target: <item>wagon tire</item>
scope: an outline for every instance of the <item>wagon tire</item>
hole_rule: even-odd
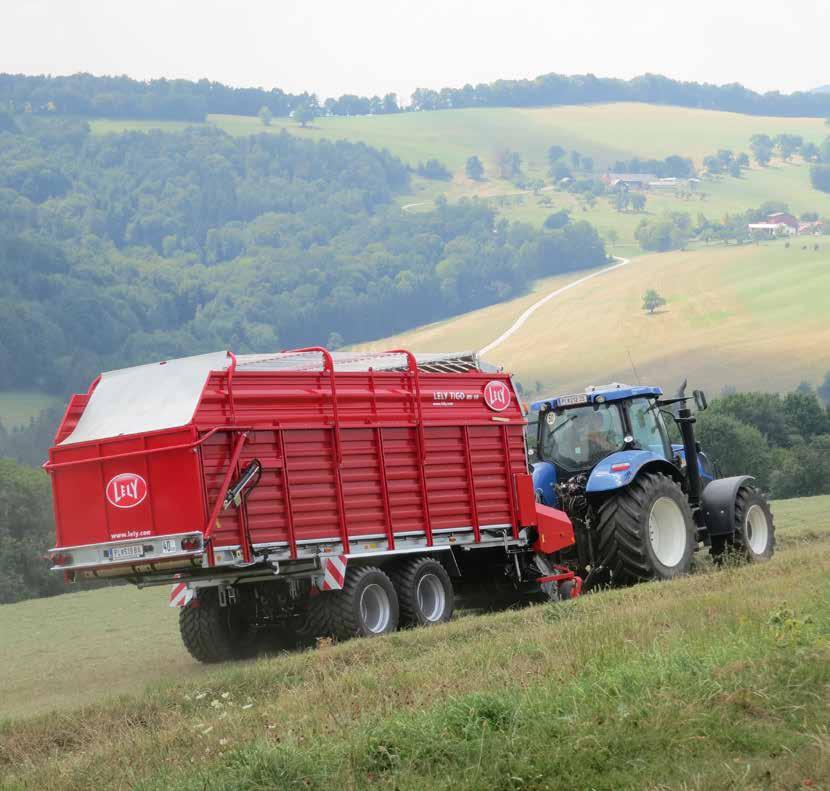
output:
[[[243,605],[220,607],[217,588],[200,589],[200,592],[179,612],[179,623],[182,640],[187,651],[198,661],[204,663],[212,663],[249,658],[256,654],[258,646],[258,635],[248,624],[243,615],[235,609]]]
[[[395,588],[391,580],[380,568],[372,566],[350,567],[347,571],[343,590],[322,594],[327,607],[327,618],[335,637],[343,641],[354,637],[372,637],[396,631],[399,620],[399,602]]]
[[[611,570],[614,584],[630,584],[638,581],[671,579],[688,573],[696,545],[696,530],[689,505],[679,484],[670,477],[660,473],[643,473],[629,485],[604,501],[598,510],[597,526],[601,564]]]
[[[393,572],[392,577],[398,595],[401,626],[427,626],[449,621],[453,614],[455,605],[454,590],[449,574],[440,562],[430,557],[423,557],[410,560],[404,563]]]

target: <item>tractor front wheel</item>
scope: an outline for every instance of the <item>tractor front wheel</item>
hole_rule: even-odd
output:
[[[735,531],[732,536],[713,536],[711,554],[715,563],[722,563],[724,558],[728,557],[741,562],[756,562],[769,559],[774,554],[775,540],[775,529],[773,515],[766,499],[761,492],[751,486],[741,486],[735,499]]]
[[[603,565],[612,572],[614,584],[626,584],[644,580],[666,580],[688,573],[696,544],[694,523],[689,505],[681,488],[672,478],[660,473],[644,473],[634,480],[630,485],[614,494],[601,505],[598,512],[599,554]]]

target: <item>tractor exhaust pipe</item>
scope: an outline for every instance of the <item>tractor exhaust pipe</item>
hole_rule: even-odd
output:
[[[684,402],[678,410],[676,421],[681,433],[685,451],[688,491],[687,495],[690,506],[695,509],[700,505],[702,490],[698,458],[697,444],[694,426],[697,418]]]

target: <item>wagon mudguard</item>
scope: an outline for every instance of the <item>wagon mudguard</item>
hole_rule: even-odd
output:
[[[715,480],[709,483],[703,491],[701,506],[703,512],[705,525],[710,536],[729,535],[733,534],[735,530],[735,507],[736,499],[739,489],[748,481],[754,480],[754,476],[744,475]]]
[[[599,462],[591,473],[586,486],[586,492],[592,494],[608,492],[625,487],[633,481],[644,467],[648,466],[650,470],[664,473],[678,480],[678,470],[669,462],[662,457],[651,451],[645,450],[631,450],[614,453]]]

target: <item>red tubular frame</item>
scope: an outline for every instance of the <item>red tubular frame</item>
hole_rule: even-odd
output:
[[[56,463],[46,461],[41,468],[48,472],[56,469],[85,464],[108,462],[135,456],[145,457],[153,454],[178,450],[197,448],[217,432],[241,432],[253,430],[249,427],[227,426],[219,426],[211,429],[198,439],[192,442],[143,450],[133,451],[107,456],[103,456]],[[98,440],[97,445],[102,444]]]
[[[335,480],[336,497],[340,535],[344,553],[349,554],[350,546],[345,514],[345,502],[343,494],[342,469],[343,459],[338,406],[336,381],[333,358],[330,352],[323,347],[306,347],[297,349],[288,350],[283,354],[320,353],[324,363],[324,371],[329,377],[331,393],[333,429],[336,461]]]
[[[245,431],[237,437],[225,475],[203,533],[205,543],[208,548],[208,565],[213,566],[215,562],[211,536],[214,526],[223,507],[223,503],[238,463],[243,447],[248,435]],[[240,535],[244,562],[251,562],[251,548],[244,518],[240,520]]]
[[[231,364],[228,368],[227,375],[227,381],[229,404],[231,423],[235,423],[235,408],[232,385],[237,366],[237,358],[231,351],[226,352],[231,359]]]
[[[553,568],[557,573],[537,578],[536,582],[541,584],[549,582],[553,582],[574,581],[574,587],[571,598],[577,598],[582,593],[583,580],[573,571],[563,566],[554,566]]]

